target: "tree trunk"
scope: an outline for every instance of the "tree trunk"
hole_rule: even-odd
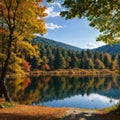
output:
[[[0,85],[1,89],[0,88],[1,92],[0,91],[1,94],[1,98],[4,94],[5,100],[5,101],[10,102],[11,101],[9,96],[5,83],[5,79],[3,82],[3,79],[0,83],[1,87]]]
[[[7,13],[8,16],[6,17],[7,21],[7,22],[4,23],[7,25],[8,25],[9,35],[7,36],[8,38],[7,45],[5,45],[6,47],[5,53],[7,57],[2,67],[0,78],[0,97],[2,97],[4,95],[6,101],[10,101],[10,98],[8,94],[5,82],[6,82],[6,77],[9,65],[9,61],[11,56],[12,48],[11,50],[12,46],[13,38],[13,34],[15,29],[16,21],[16,12],[12,12],[14,13],[11,17],[11,11],[12,7],[11,4],[12,6],[12,1],[9,1],[10,6],[9,4],[8,6],[6,1],[5,4],[6,9],[5,7],[5,9]],[[2,16],[1,16],[4,21],[3,9],[1,9]],[[18,5],[19,1],[18,3],[17,1],[17,5],[15,9],[16,11],[18,7]],[[4,27],[2,22],[2,28]],[[2,41],[3,42],[6,40]],[[3,47],[4,49],[4,46]]]
[[[2,96],[4,95],[6,101],[10,102],[10,100],[9,96],[7,92],[7,89],[5,84],[6,80],[6,76],[9,62],[10,54],[10,52],[8,52],[8,55],[4,65],[2,69],[1,75],[0,78],[1,76],[0,81],[0,97],[4,97]]]
[[[7,89],[5,84],[6,80],[6,76],[9,63],[10,56],[11,52],[9,50],[7,58],[4,65],[2,69],[1,75],[0,78],[1,76],[0,81],[0,97],[2,97],[4,95],[6,101],[10,102],[10,98],[7,92]]]
[[[0,81],[0,98],[4,97],[3,96],[2,87],[2,83]]]
[[[12,37],[11,38],[12,35],[11,33],[8,45],[7,53],[7,57],[3,66],[2,67],[0,79],[0,90],[1,92],[0,93],[2,98],[2,95],[4,95],[6,101],[10,102],[10,98],[7,92],[7,89],[5,84],[6,80],[6,76],[9,64],[9,60],[11,56],[11,51]]]

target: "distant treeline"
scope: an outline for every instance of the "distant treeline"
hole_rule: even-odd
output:
[[[40,53],[40,58],[38,59],[32,58],[28,58],[26,59],[30,62],[32,70],[33,69],[49,70],[64,69],[78,68],[83,69],[106,69],[104,68],[111,69],[118,69],[120,66],[120,54],[117,54],[111,55],[108,53],[96,52],[91,50],[73,51],[67,50],[62,48],[54,47],[49,45],[45,45],[41,43],[37,43],[39,47]],[[36,44],[35,42],[32,44]]]

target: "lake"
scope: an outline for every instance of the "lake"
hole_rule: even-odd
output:
[[[10,79],[8,83],[8,87],[9,93],[12,99],[13,100],[18,102],[22,104],[33,105],[47,106],[58,107],[67,107],[84,108],[88,108],[93,109],[97,108],[99,109],[109,107],[114,105],[118,103],[120,98],[120,77],[118,76],[96,76],[98,77],[93,76],[73,77],[52,77],[47,76],[43,77],[28,77],[24,78],[24,79],[19,77],[15,79]]]

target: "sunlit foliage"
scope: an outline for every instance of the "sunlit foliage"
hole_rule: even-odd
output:
[[[44,17],[46,16],[45,9],[46,11],[46,7],[44,6],[40,6],[42,0],[0,0],[0,67],[1,75],[0,79],[1,85],[3,84],[6,77],[7,72],[9,69],[13,71],[14,72],[19,72],[23,73],[22,65],[26,55],[33,57],[33,56],[37,57],[39,53],[37,47],[32,45],[31,41],[34,36],[35,38],[35,34],[39,33],[40,34],[44,34],[47,32],[44,21]],[[8,100],[9,101],[5,92],[4,93],[5,89],[4,90],[0,90],[1,91],[5,94],[3,95],[6,96],[6,100]],[[5,88],[6,87],[1,87],[1,89]]]

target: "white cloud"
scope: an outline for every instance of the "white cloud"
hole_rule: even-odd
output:
[[[49,7],[48,7],[45,12],[46,13],[49,15],[46,17],[56,17],[60,16],[60,12],[58,12],[54,11],[54,7],[53,6]]]
[[[51,5],[56,6],[60,8],[61,8],[61,4],[58,2],[53,2],[55,3],[51,3]]]
[[[113,99],[99,94],[90,94],[90,95],[86,97],[90,100],[99,101],[104,103],[108,103],[112,100],[113,103],[116,104],[120,101],[118,99],[114,99],[113,97]]]
[[[52,30],[62,28],[62,26],[61,25],[57,25],[52,23],[46,23],[46,24],[47,29],[51,29]]]
[[[93,43],[91,42],[87,44],[86,47],[86,48],[91,49],[99,47],[105,45],[105,43],[103,42],[97,42]]]

